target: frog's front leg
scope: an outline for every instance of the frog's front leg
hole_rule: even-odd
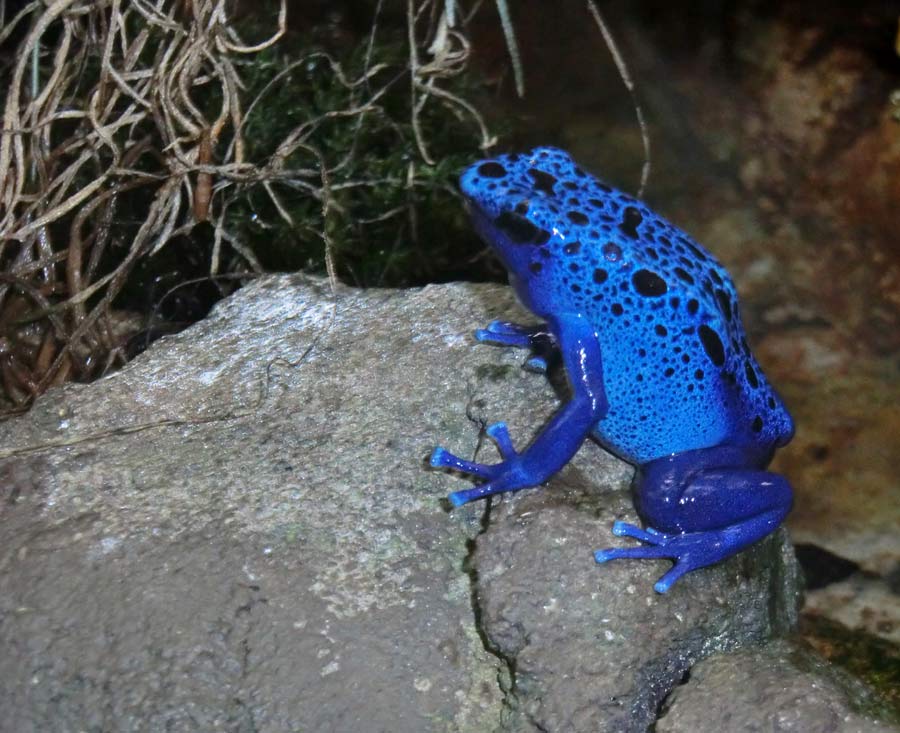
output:
[[[513,347],[530,349],[533,353],[526,363],[527,368],[535,372],[544,373],[547,369],[547,360],[550,354],[556,350],[557,346],[555,337],[545,324],[526,326],[509,322],[494,320],[483,329],[477,330],[474,335],[479,342]]]
[[[594,556],[598,563],[621,558],[637,559],[668,558],[675,560],[675,565],[654,586],[657,592],[664,593],[685,573],[726,559],[768,535],[780,525],[790,510],[792,502],[792,489],[784,477],[753,466],[753,461],[743,461],[739,449],[723,447],[693,451],[655,461],[642,467],[636,479],[636,502],[639,513],[649,526],[644,530],[624,522],[615,522],[613,529],[614,534],[639,540],[643,546],[598,550]]]
[[[527,488],[541,484],[557,472],[571,459],[593,427],[604,415],[608,407],[603,385],[601,352],[595,333],[584,317],[576,314],[554,318],[554,330],[566,371],[572,387],[572,398],[556,413],[548,424],[522,453],[516,452],[504,423],[497,423],[487,430],[498,446],[503,460],[493,465],[476,463],[459,458],[439,447],[431,455],[431,466],[450,468],[485,479],[485,483],[468,490],[452,493],[449,498],[455,506],[494,494]]]

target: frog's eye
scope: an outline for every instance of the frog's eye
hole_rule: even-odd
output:
[[[529,168],[528,175],[534,180],[534,188],[551,196],[554,195],[554,186],[558,180],[551,174],[535,168]]]
[[[513,244],[545,244],[550,238],[550,233],[538,227],[525,217],[512,211],[505,211],[493,220],[498,230],[506,235]]]

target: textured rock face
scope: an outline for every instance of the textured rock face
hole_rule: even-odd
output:
[[[627,489],[632,470],[589,443],[548,487],[449,512],[443,496],[465,480],[425,470],[423,460],[437,441],[464,454],[493,451],[479,436],[484,422],[505,418],[515,439],[525,442],[559,402],[547,378],[520,369],[525,354],[473,344],[470,331],[492,317],[522,318],[507,288],[457,285],[402,291],[337,291],[336,298],[318,281],[276,276],[257,282],[221,304],[205,322],[157,344],[123,371],[90,386],[71,386],[43,397],[28,415],[0,426],[0,727],[4,730],[344,731],[645,730],[661,702],[695,662],[713,652],[764,639],[794,622],[797,585],[793,557],[782,533],[719,567],[693,573],[662,597],[651,588],[668,563],[624,561],[595,566],[591,550],[620,542],[609,533],[613,518],[636,520]]]
[[[673,692],[665,713],[656,724],[658,733],[685,733],[702,730],[750,733],[776,731],[803,733],[810,731],[821,733],[886,733],[896,728],[863,715],[856,710],[860,705],[877,707],[867,690],[810,653],[783,640],[770,645],[712,657],[697,664],[688,682]]]
[[[792,555],[782,536],[764,542],[748,553],[676,585],[665,597],[655,594],[651,586],[669,563],[622,563],[598,569],[584,555],[584,548],[617,543],[608,530],[614,518],[635,519],[627,494],[600,498],[571,491],[551,496],[549,491],[504,504],[492,518],[489,531],[479,536],[475,556],[483,630],[495,649],[515,670],[517,714],[525,729],[553,731],[644,731],[655,720],[658,706],[697,661],[712,652],[763,640],[780,631],[794,618],[794,605],[785,606],[796,585]]]
[[[433,329],[445,318],[422,293],[344,293],[336,309],[319,285],[275,278],[251,286],[195,328],[158,344],[123,371],[88,387],[71,387],[43,398],[28,417],[3,425],[0,609],[0,727],[4,730],[393,730],[489,730],[498,724],[503,697],[496,684],[499,661],[484,649],[473,619],[469,578],[461,566],[479,524],[443,510],[444,484],[421,465],[447,413],[461,409],[459,384],[441,384],[442,337],[403,319],[405,310],[430,318]]]

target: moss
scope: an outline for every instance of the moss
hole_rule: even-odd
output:
[[[483,154],[474,120],[455,114],[453,105],[435,97],[428,99],[418,117],[420,133],[435,164],[424,162],[414,134],[405,29],[383,34],[370,51],[364,45],[352,48],[343,59],[304,36],[262,52],[242,74],[247,84],[247,99],[252,99],[281,73],[281,79],[267,89],[244,123],[249,161],[263,161],[299,124],[309,124],[304,143],[284,160],[284,168],[308,172],[275,185],[281,206],[293,222],[286,221],[262,186],[247,187],[229,209],[228,228],[239,233],[267,269],[324,271],[327,239],[340,277],[356,285],[404,285],[456,278],[467,273],[463,264],[483,249],[472,232],[455,190],[458,173],[467,164]],[[443,88],[465,99],[477,93],[478,82],[465,74],[446,81]],[[329,171],[327,187],[320,174],[322,162]],[[365,83],[351,85],[367,74]],[[322,210],[327,197],[327,217]]]
[[[11,147],[7,232],[25,231],[28,237],[6,236],[4,268],[15,264],[14,285],[0,303],[0,321],[9,344],[0,390],[19,411],[51,384],[70,379],[88,381],[141,350],[157,336],[191,324],[253,271],[332,271],[349,284],[396,286],[464,278],[487,279],[485,249],[471,230],[455,189],[459,170],[482,154],[490,136],[472,102],[484,84],[467,69],[468,42],[456,33],[442,34],[437,15],[415,21],[408,31],[406,11],[386,10],[374,20],[375,30],[333,13],[300,7],[291,19],[304,33],[275,33],[279,2],[263,1],[240,19],[213,13],[209,3],[176,9],[171,23],[158,23],[149,8],[125,4],[125,10],[87,4],[77,13],[66,63],[74,72],[55,74],[51,62],[62,50],[61,22],[38,3],[32,19],[50,24],[41,37],[36,86],[54,105],[33,107],[25,17],[12,36],[23,53],[0,57],[0,78],[14,78],[21,87],[6,111],[15,126],[29,119],[25,144]],[[112,12],[135,44],[107,43],[105,33],[117,32]],[[99,109],[98,124],[68,112]],[[131,88],[109,82],[113,70],[127,75]],[[52,203],[78,195],[78,207]],[[144,320],[118,317],[123,311],[142,313]]]
[[[861,711],[883,718],[888,718],[900,723],[900,651],[895,644],[857,629],[850,629],[837,622],[821,617],[807,614],[802,616],[799,631],[805,640],[832,663],[864,681],[883,697],[885,706],[874,703],[872,709]]]
[[[481,364],[476,369],[476,374],[477,378],[494,382],[505,381],[517,371],[517,369],[508,365],[488,364]]]

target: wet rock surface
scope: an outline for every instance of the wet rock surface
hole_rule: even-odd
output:
[[[719,567],[693,573],[663,597],[651,591],[666,562],[593,564],[592,550],[615,543],[609,528],[615,518],[635,519],[627,489],[632,470],[589,443],[547,488],[448,512],[443,497],[465,479],[424,470],[423,461],[436,441],[463,454],[493,451],[480,434],[485,422],[504,417],[516,441],[526,442],[559,403],[550,381],[521,369],[524,353],[473,344],[470,330],[493,317],[522,317],[506,287],[443,286],[407,291],[338,291],[336,301],[321,282],[274,276],[254,283],[219,306],[205,322],[159,343],[119,373],[89,386],[70,386],[42,397],[30,414],[0,426],[2,489],[0,545],[0,728],[7,730],[338,731],[643,730],[654,721],[657,706],[694,663],[711,652],[762,639],[794,622],[796,603],[795,563],[783,532]]]

